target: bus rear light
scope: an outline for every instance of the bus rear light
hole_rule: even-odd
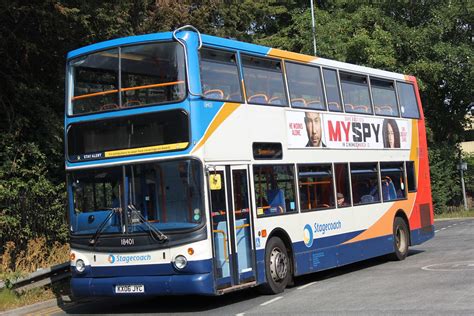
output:
[[[75,253],[71,252],[73,253],[70,253],[70,261],[74,261],[75,259]]]
[[[261,231],[261,235],[263,238],[267,237],[267,233],[266,229],[264,229]]]
[[[188,248],[188,253],[189,255],[193,255],[194,253],[194,249],[192,248]]]

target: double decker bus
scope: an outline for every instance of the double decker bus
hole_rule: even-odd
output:
[[[298,276],[384,255],[403,261],[410,247],[434,237],[432,205],[424,119],[415,77],[206,35],[189,26],[170,32],[127,37],[98,43],[72,51],[67,56],[66,108],[65,123],[67,185],[69,206],[72,290],[75,296],[163,295],[193,294],[216,295],[257,285],[266,293],[280,293]]]

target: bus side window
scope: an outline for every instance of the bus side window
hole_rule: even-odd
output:
[[[334,170],[336,187],[336,191],[337,207],[339,208],[344,207],[351,206],[351,199],[349,181],[348,165],[345,162],[340,164],[334,164]]]
[[[402,199],[406,198],[406,192],[404,175],[403,168],[403,163],[398,162],[394,163],[380,163],[381,175],[381,185],[382,197],[384,202],[393,200]]]
[[[294,172],[293,165],[256,165],[254,168],[254,182],[257,210],[257,215],[259,216],[283,214],[296,211]]]
[[[238,102],[242,101],[241,87],[235,53],[208,49],[204,48],[200,50],[200,63],[201,81],[203,92],[203,97],[206,99],[235,101]]]
[[[276,60],[251,56],[242,55],[242,66],[247,99],[247,103],[262,104],[269,104],[283,106],[287,106],[287,100],[280,60]]]
[[[354,205],[359,204],[368,204],[378,202],[380,201],[379,180],[377,168],[377,163],[351,163],[351,175],[352,193],[353,197]]]
[[[337,74],[335,70],[327,69],[323,69],[323,73],[326,92],[329,111],[342,112],[340,93],[337,77]]]
[[[362,75],[357,75],[349,73],[344,73],[340,72],[341,85],[343,94],[345,110],[346,112],[355,113],[372,114],[372,109],[369,94],[369,88],[368,84],[367,77]]]
[[[291,105],[294,107],[306,107],[314,109],[324,110],[326,109],[323,92],[320,68],[315,66],[304,65],[288,62],[286,62],[285,65],[290,95]]]
[[[413,161],[407,161],[406,164],[407,181],[408,185],[408,192],[415,192],[417,191],[416,180],[415,170]]]
[[[330,165],[302,165],[298,167],[299,194],[300,206],[301,210],[304,211],[319,209],[323,209],[334,208],[335,205],[333,189],[334,190],[331,164]]]
[[[395,89],[393,81],[383,80],[371,78],[371,87],[374,105],[375,113],[377,115],[389,116],[393,116],[398,117],[399,114],[397,104]]]
[[[399,96],[401,113],[403,118],[416,118],[416,119],[420,118],[420,115],[413,85],[407,83],[397,82],[397,87]]]

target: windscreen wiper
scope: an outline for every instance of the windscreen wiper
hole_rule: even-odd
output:
[[[121,212],[121,208],[110,208],[111,211],[107,216],[102,222],[99,226],[94,235],[89,241],[89,245],[92,246],[94,246],[97,242],[101,234],[104,229],[107,222],[111,219],[114,214],[119,213]]]
[[[136,223],[137,221],[142,223],[149,228],[149,231],[151,238],[157,241],[164,242],[168,239],[168,237],[148,222],[143,216],[140,211],[136,209],[136,208],[133,204],[129,204],[128,207],[129,211],[130,209],[129,218],[129,223]]]

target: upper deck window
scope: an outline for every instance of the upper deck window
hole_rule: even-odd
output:
[[[182,46],[176,43],[154,43],[115,48],[76,58],[70,61],[71,72],[73,76],[73,94],[71,98],[71,114],[83,114],[131,107],[164,103],[181,100],[185,95],[185,81],[184,52]]]
[[[73,72],[74,80],[72,103],[73,105],[73,113],[76,114],[99,111],[100,109],[115,108],[119,104],[118,91],[119,85],[118,81],[119,57],[118,49],[113,49],[92,54],[74,59],[70,63]]]
[[[241,84],[239,78],[238,70],[235,53],[221,51],[204,48],[200,50],[200,62],[201,80],[203,95],[206,99],[223,100],[235,101],[239,102],[242,101]]]
[[[397,86],[399,97],[402,117],[407,118],[420,118],[420,115],[413,85],[407,83],[397,82]]]
[[[247,100],[248,103],[261,104],[287,105],[286,96],[282,72],[281,65],[281,61],[277,60],[266,59],[249,56],[242,56],[244,78]]]
[[[369,89],[367,80],[366,76],[347,73],[340,73],[341,84],[343,93],[345,112],[356,113],[372,114],[372,110],[369,93]]]
[[[327,97],[328,107],[330,111],[342,112],[341,100],[339,86],[337,78],[337,71],[330,69],[323,69],[323,71],[326,93]]]
[[[375,112],[377,115],[392,116],[398,116],[398,110],[395,89],[393,81],[389,81],[376,79],[371,78],[371,86]]]
[[[320,69],[319,67],[310,66],[287,62],[285,65],[292,107],[299,107],[323,110],[326,108],[324,100],[323,90]]]
[[[122,107],[127,107],[162,103],[184,99],[185,93],[185,75],[183,50],[180,44],[174,43],[156,43],[142,45],[123,47],[121,51]]]

